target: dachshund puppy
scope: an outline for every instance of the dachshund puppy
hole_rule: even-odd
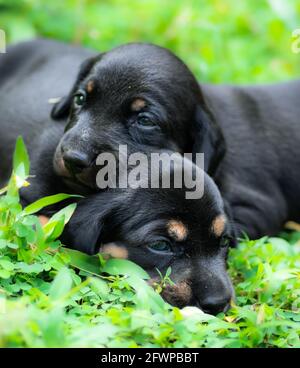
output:
[[[221,141],[221,133],[217,126],[213,130],[209,127],[215,123],[211,120],[198,83],[183,62],[166,49],[148,44],[129,44],[99,55],[93,52],[51,41],[39,40],[10,47],[0,61],[0,92],[3,97],[0,103],[1,115],[0,133],[1,137],[0,156],[7,158],[0,162],[0,171],[3,178],[9,175],[9,164],[16,136],[22,134],[30,150],[34,151],[46,127],[50,127],[47,143],[51,144],[51,127],[64,126],[65,130],[56,149],[54,160],[54,173],[70,186],[76,183],[81,185],[83,190],[95,190],[96,158],[102,152],[117,153],[119,145],[127,145],[129,154],[133,152],[157,152],[160,148],[181,152],[195,152],[206,152],[206,169],[213,170],[219,156],[212,147],[217,147],[220,153],[223,148]],[[51,114],[54,121],[50,119],[51,106],[47,103],[57,101],[58,96],[61,100],[54,105]],[[75,76],[80,63],[79,74]]]
[[[170,187],[151,188],[149,177],[142,174],[142,179],[138,188],[112,189],[93,195],[79,201],[75,212],[66,228],[62,237],[63,243],[86,253],[93,254],[100,252],[107,253],[115,257],[129,259],[146,269],[152,278],[151,283],[159,280],[157,268],[163,275],[170,266],[172,270],[171,277],[174,284],[166,286],[162,295],[171,304],[181,307],[188,305],[195,305],[211,315],[226,311],[234,294],[232,285],[226,271],[226,261],[229,247],[235,245],[235,230],[221,196],[213,180],[199,168],[185,158],[182,164],[170,168]],[[186,195],[191,189],[185,185],[179,189],[175,187],[175,178],[190,169],[193,174],[198,173],[199,181],[203,181],[202,196],[197,199],[186,199]],[[161,170],[160,177],[167,173]]]

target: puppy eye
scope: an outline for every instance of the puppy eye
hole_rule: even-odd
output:
[[[223,248],[229,247],[231,243],[232,240],[231,237],[224,235],[223,235],[220,241],[220,246]]]
[[[145,127],[151,127],[156,126],[156,123],[149,117],[145,115],[139,115],[137,118],[137,122],[140,126]]]
[[[148,245],[148,249],[153,252],[158,253],[172,253],[172,248],[170,243],[166,241],[157,241]]]
[[[83,106],[86,101],[86,95],[84,91],[79,91],[81,92],[76,93],[74,97],[74,104],[79,107]]]

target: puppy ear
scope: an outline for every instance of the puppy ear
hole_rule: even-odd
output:
[[[99,54],[98,56],[90,58],[84,61],[81,65],[79,69],[78,75],[76,80],[68,95],[62,98],[59,102],[55,104],[51,112],[51,117],[56,120],[66,118],[69,114],[73,99],[73,96],[77,89],[79,84],[88,74],[95,63],[97,61],[100,59]]]
[[[226,151],[225,146],[225,141],[222,132],[213,115],[206,106],[202,107],[198,105],[195,112],[194,122],[193,141],[193,154],[200,153],[204,153],[204,169],[209,175],[213,175],[217,168],[219,163],[223,157]]]
[[[109,228],[111,223],[110,218],[114,211],[113,201],[109,200],[107,202],[102,200],[101,194],[97,195],[91,196],[89,198],[80,200],[74,213],[69,222],[66,226],[60,239],[64,245],[88,254],[98,254],[101,243],[104,242],[105,236],[109,231]]]

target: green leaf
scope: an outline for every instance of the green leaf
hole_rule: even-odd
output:
[[[11,249],[18,249],[19,248],[18,244],[12,243],[7,243],[7,247]]]
[[[108,284],[103,280],[99,278],[92,278],[91,281],[91,288],[96,294],[105,299],[107,296],[110,290]]]
[[[15,151],[13,157],[13,172],[8,184],[7,191],[9,196],[18,198],[18,191],[22,186],[29,185],[26,181],[29,174],[30,165],[27,150],[22,137],[19,136],[16,141]]]
[[[53,240],[57,238],[62,234],[64,227],[69,221],[75,210],[77,205],[75,204],[71,204],[61,210],[52,216],[48,222],[48,223],[43,226],[43,229],[48,241],[49,241]]]
[[[168,278],[171,274],[172,270],[171,267],[168,267],[166,272],[165,277]]]
[[[76,208],[77,204],[75,203],[67,206],[56,213],[51,217],[49,221],[44,227],[45,228],[47,228],[47,225],[53,221],[55,221],[60,220],[63,216],[64,218],[65,224],[68,223]]]
[[[4,248],[8,247],[8,243],[10,243],[8,241],[4,239],[0,239],[0,251],[2,249],[6,249]]]
[[[0,190],[0,195],[5,194],[3,193],[7,192],[8,188],[7,186],[1,189]]]
[[[15,152],[14,150],[13,161],[13,170],[15,174],[19,176],[25,180],[27,176],[28,177],[30,169],[30,165],[28,153],[25,145],[23,140],[21,136],[19,136],[16,141]]]
[[[46,242],[50,242],[57,239],[62,233],[65,225],[65,219],[63,215],[61,218],[56,221],[52,221],[49,223],[45,225],[44,230],[46,238]]]
[[[70,264],[74,267],[80,270],[84,271],[93,275],[99,276],[100,274],[100,265],[98,256],[90,256],[79,251],[67,248],[61,248],[61,252],[64,253],[68,255],[70,260]]]
[[[5,279],[6,279],[10,278],[11,274],[11,272],[7,270],[3,270],[5,269],[1,270],[0,271],[0,278]]]
[[[150,309],[154,312],[159,313],[163,312],[169,306],[155,290],[147,284],[144,280],[139,277],[133,275],[127,278],[126,280],[128,283],[136,292],[136,304],[139,309],[143,309],[147,310]]]
[[[0,259],[0,267],[4,269],[4,270],[11,271],[14,269],[14,264],[6,259]]]
[[[147,272],[145,271],[139,266],[132,262],[128,260],[122,259],[114,259],[112,258],[107,261],[102,270],[102,271],[112,275],[125,275],[139,278],[144,279],[148,279],[150,278]]]
[[[25,208],[23,212],[23,214],[30,215],[38,212],[45,207],[46,207],[50,205],[55,204],[69,198],[78,198],[82,197],[78,195],[73,195],[61,193],[62,194],[51,195],[53,196],[47,196],[34,202],[26,207]]]
[[[15,228],[16,234],[20,237],[26,237],[28,234],[30,230],[29,228],[21,223],[17,223],[15,224]]]
[[[40,263],[26,264],[28,263],[22,262],[18,262],[16,265],[15,269],[22,273],[31,274],[31,273],[36,274],[40,273],[44,270],[44,266]]]
[[[59,271],[54,280],[52,283],[50,290],[49,295],[52,300],[57,300],[61,298],[67,294],[71,289],[73,281],[72,282],[72,277],[69,269],[65,267],[64,267],[59,270]]]
[[[41,330],[44,342],[47,347],[63,347],[65,343],[66,333],[63,328],[63,323],[65,316],[64,310],[60,307],[56,307],[47,314],[43,319],[40,324],[41,326]]]

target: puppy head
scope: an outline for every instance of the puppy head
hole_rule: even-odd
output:
[[[80,213],[75,214],[69,225],[68,231],[69,235],[68,244],[80,250],[90,253],[104,252],[118,258],[127,258],[135,262],[147,270],[151,277],[151,283],[158,282],[157,268],[163,275],[170,266],[172,270],[171,278],[175,285],[167,285],[161,294],[171,304],[181,307],[188,305],[197,305],[206,312],[214,314],[228,309],[230,301],[233,295],[233,288],[226,271],[226,260],[229,246],[233,244],[234,238],[232,226],[224,207],[223,201],[215,184],[207,174],[203,173],[204,181],[204,195],[198,199],[186,199],[184,189],[176,189],[172,184],[170,188],[109,190],[98,194],[81,202],[82,207]]]
[[[129,153],[157,151],[159,149],[167,149],[179,152],[206,152],[207,170],[211,171],[218,156],[216,152],[221,149],[221,134],[206,105],[197,81],[184,63],[168,50],[154,45],[137,43],[121,46],[84,62],[69,94],[53,107],[52,115],[53,119],[68,118],[66,130],[57,148],[54,160],[54,166],[58,174],[67,178],[75,179],[85,185],[95,188],[95,180],[96,172],[95,163],[97,155],[103,152],[117,153],[119,145],[127,145]]]

